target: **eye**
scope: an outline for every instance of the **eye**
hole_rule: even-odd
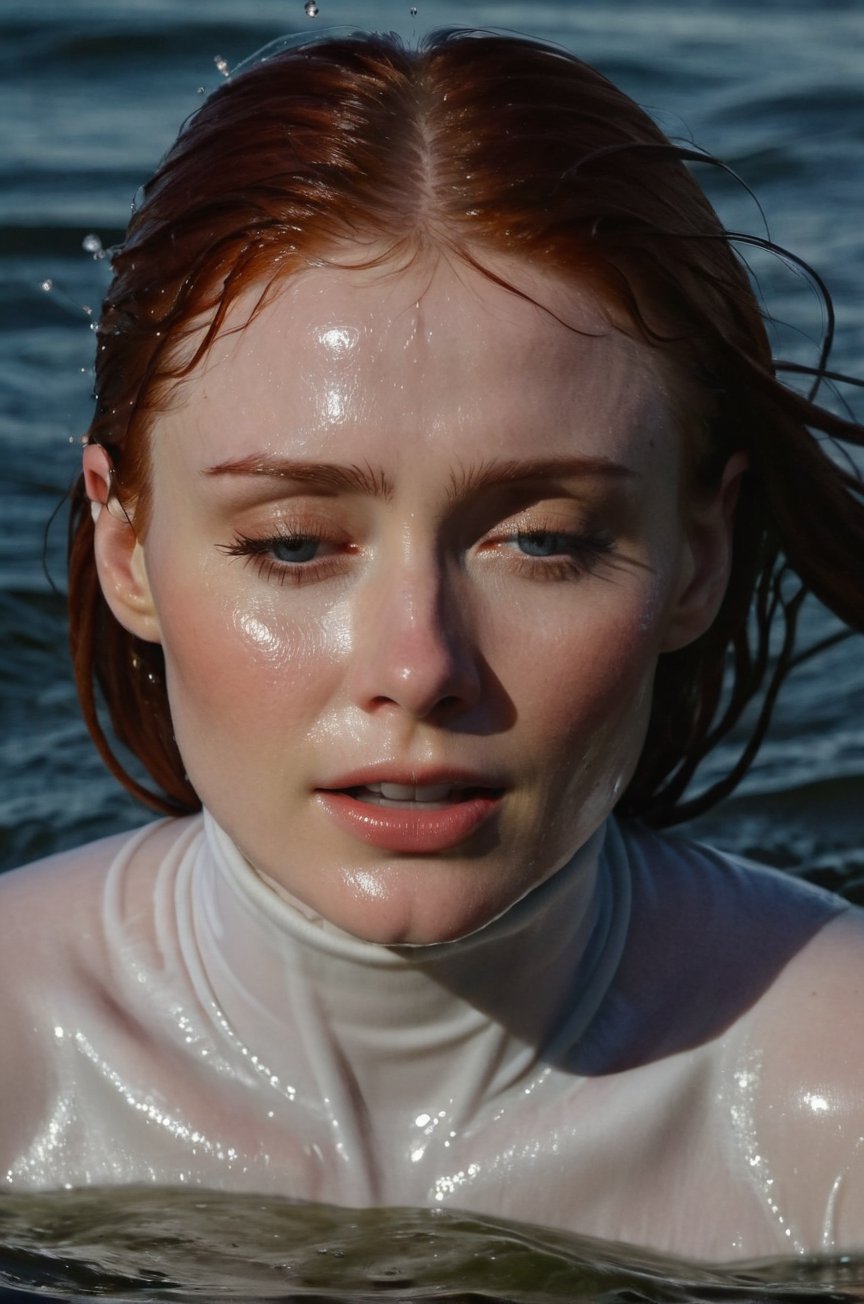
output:
[[[594,572],[614,549],[615,543],[612,534],[606,531],[586,532],[538,528],[517,530],[500,540],[517,573],[534,580],[563,580],[576,578]]]
[[[542,558],[570,554],[584,547],[586,541],[579,536],[565,533],[541,530],[519,532],[514,541],[526,556]]]
[[[256,537],[238,533],[231,544],[220,546],[221,550],[232,556],[256,557],[283,564],[299,564],[312,562],[316,559],[322,546],[322,540],[317,534],[306,532],[279,532],[274,534]]]
[[[287,563],[300,563],[313,561],[319,550],[321,541],[313,536],[297,534],[277,537],[269,540],[261,541],[267,545],[266,551],[276,561]]]
[[[284,528],[275,533],[256,537],[238,533],[230,544],[217,545],[221,551],[232,557],[246,558],[264,579],[272,579],[282,584],[291,583],[301,584],[329,578],[339,570],[346,552],[352,551],[348,546],[326,540],[313,530]]]

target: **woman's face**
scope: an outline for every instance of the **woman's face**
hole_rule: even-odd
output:
[[[293,278],[245,329],[237,330],[257,296],[249,296],[152,434],[152,511],[145,541],[132,549],[136,605],[123,623],[163,644],[176,738],[195,790],[252,864],[328,920],[358,936],[384,943],[427,943],[462,936],[488,922],[561,867],[607,816],[634,768],[645,733],[657,656],[695,636],[706,622],[696,600],[712,545],[712,508],[691,511],[681,490],[679,438],[667,409],[663,376],[652,352],[612,329],[592,298],[512,264],[499,269],[551,312],[442,257],[408,270],[311,270]]]

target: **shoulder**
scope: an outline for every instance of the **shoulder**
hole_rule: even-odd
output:
[[[158,824],[147,824],[140,828],[110,835],[78,847],[56,853],[3,872],[0,876],[0,891],[6,901],[15,899],[16,895],[44,889],[55,883],[66,882],[69,878],[96,877],[104,873],[120,852],[137,838],[146,837]]]
[[[6,974],[16,993],[24,993],[28,980],[48,982],[62,964],[94,965],[104,948],[107,921],[106,901],[109,891],[122,898],[121,912],[127,914],[142,906],[152,892],[153,880],[177,843],[183,841],[199,823],[193,820],[165,820],[63,852],[0,875],[0,981]]]
[[[38,1038],[58,1020],[53,1017],[65,1003],[71,1006],[85,993],[110,992],[129,937],[153,932],[156,881],[165,866],[198,833],[200,818],[160,821],[128,833],[112,836],[0,875],[0,1044],[9,1044],[16,1031],[26,1029],[28,1038]]]
[[[783,969],[729,1045],[728,1081],[733,1112],[755,1174],[771,1190],[771,1203],[796,1245],[808,1251],[860,1247],[864,1233],[864,913],[852,909],[826,924]]]
[[[629,1062],[640,1062],[696,1047],[716,1039],[751,1010],[830,922],[852,911],[840,898],[785,875],[689,841],[621,822],[620,833],[630,872],[632,903],[629,933],[612,993],[615,1015],[614,1039]]]
[[[718,1136],[725,1136],[727,1163],[757,1195],[777,1229],[778,1243],[800,1253],[860,1248],[864,1230],[864,912],[827,893],[782,874],[683,840],[626,827],[622,834],[633,878],[633,914],[630,934],[605,1025],[605,1054],[619,1067],[634,1067],[677,1054],[677,1063],[707,1065],[708,1117]]]
[[[772,1033],[771,1048],[775,1061],[786,1066],[820,1064],[824,1072],[825,1062],[820,1050],[831,1050],[829,1063],[850,1065],[857,1078],[856,1089],[864,1101],[864,911],[850,907],[827,923],[786,965],[761,1002],[754,1022],[755,1034],[767,1042],[769,1029]]]
[[[774,868],[693,840],[678,833],[659,832],[637,822],[621,821],[619,827],[628,855],[636,887],[646,903],[669,905],[668,893],[675,891],[690,909],[707,906],[748,913],[753,910],[780,909],[785,914],[802,914],[827,918],[844,909],[844,903],[836,895]]]
[[[110,870],[120,862],[134,864],[153,863],[187,820],[159,820],[136,829],[109,836],[70,850],[63,851],[0,874],[0,899],[3,903],[3,918],[17,907],[40,905],[37,917],[54,904],[65,907],[72,906],[89,890],[100,890]]]
[[[14,1054],[0,1054],[0,1172],[49,1127],[77,1127],[74,1107],[83,1058],[97,1053],[91,1048],[112,1029],[129,1024],[128,1007],[123,1004],[124,969],[139,939],[152,939],[157,908],[155,888],[162,866],[172,862],[172,852],[188,843],[197,821],[162,821],[127,834],[111,837],[0,875],[0,1046],[14,1047]]]
[[[693,942],[697,954],[721,950],[741,964],[752,964],[755,952],[770,950],[778,969],[830,920],[852,908],[838,896],[785,873],[675,835],[661,834],[637,824],[621,828],[631,872],[635,916],[651,928],[674,938],[674,951],[680,955]]]

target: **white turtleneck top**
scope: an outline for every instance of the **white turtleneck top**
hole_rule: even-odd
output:
[[[314,916],[256,874],[207,814],[159,823],[0,878],[0,1173],[9,1191],[142,1182],[273,1193],[338,1204],[447,1206],[538,1223],[714,1260],[864,1246],[864,935],[856,912],[815,889],[688,843],[608,822],[566,867],[495,922],[464,940],[434,946],[389,948],[355,939]]]

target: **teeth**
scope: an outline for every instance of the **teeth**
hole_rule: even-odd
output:
[[[450,794],[452,785],[446,783],[423,785],[409,785],[385,782],[365,784],[368,790],[390,800],[399,800],[425,802],[441,801]]]

